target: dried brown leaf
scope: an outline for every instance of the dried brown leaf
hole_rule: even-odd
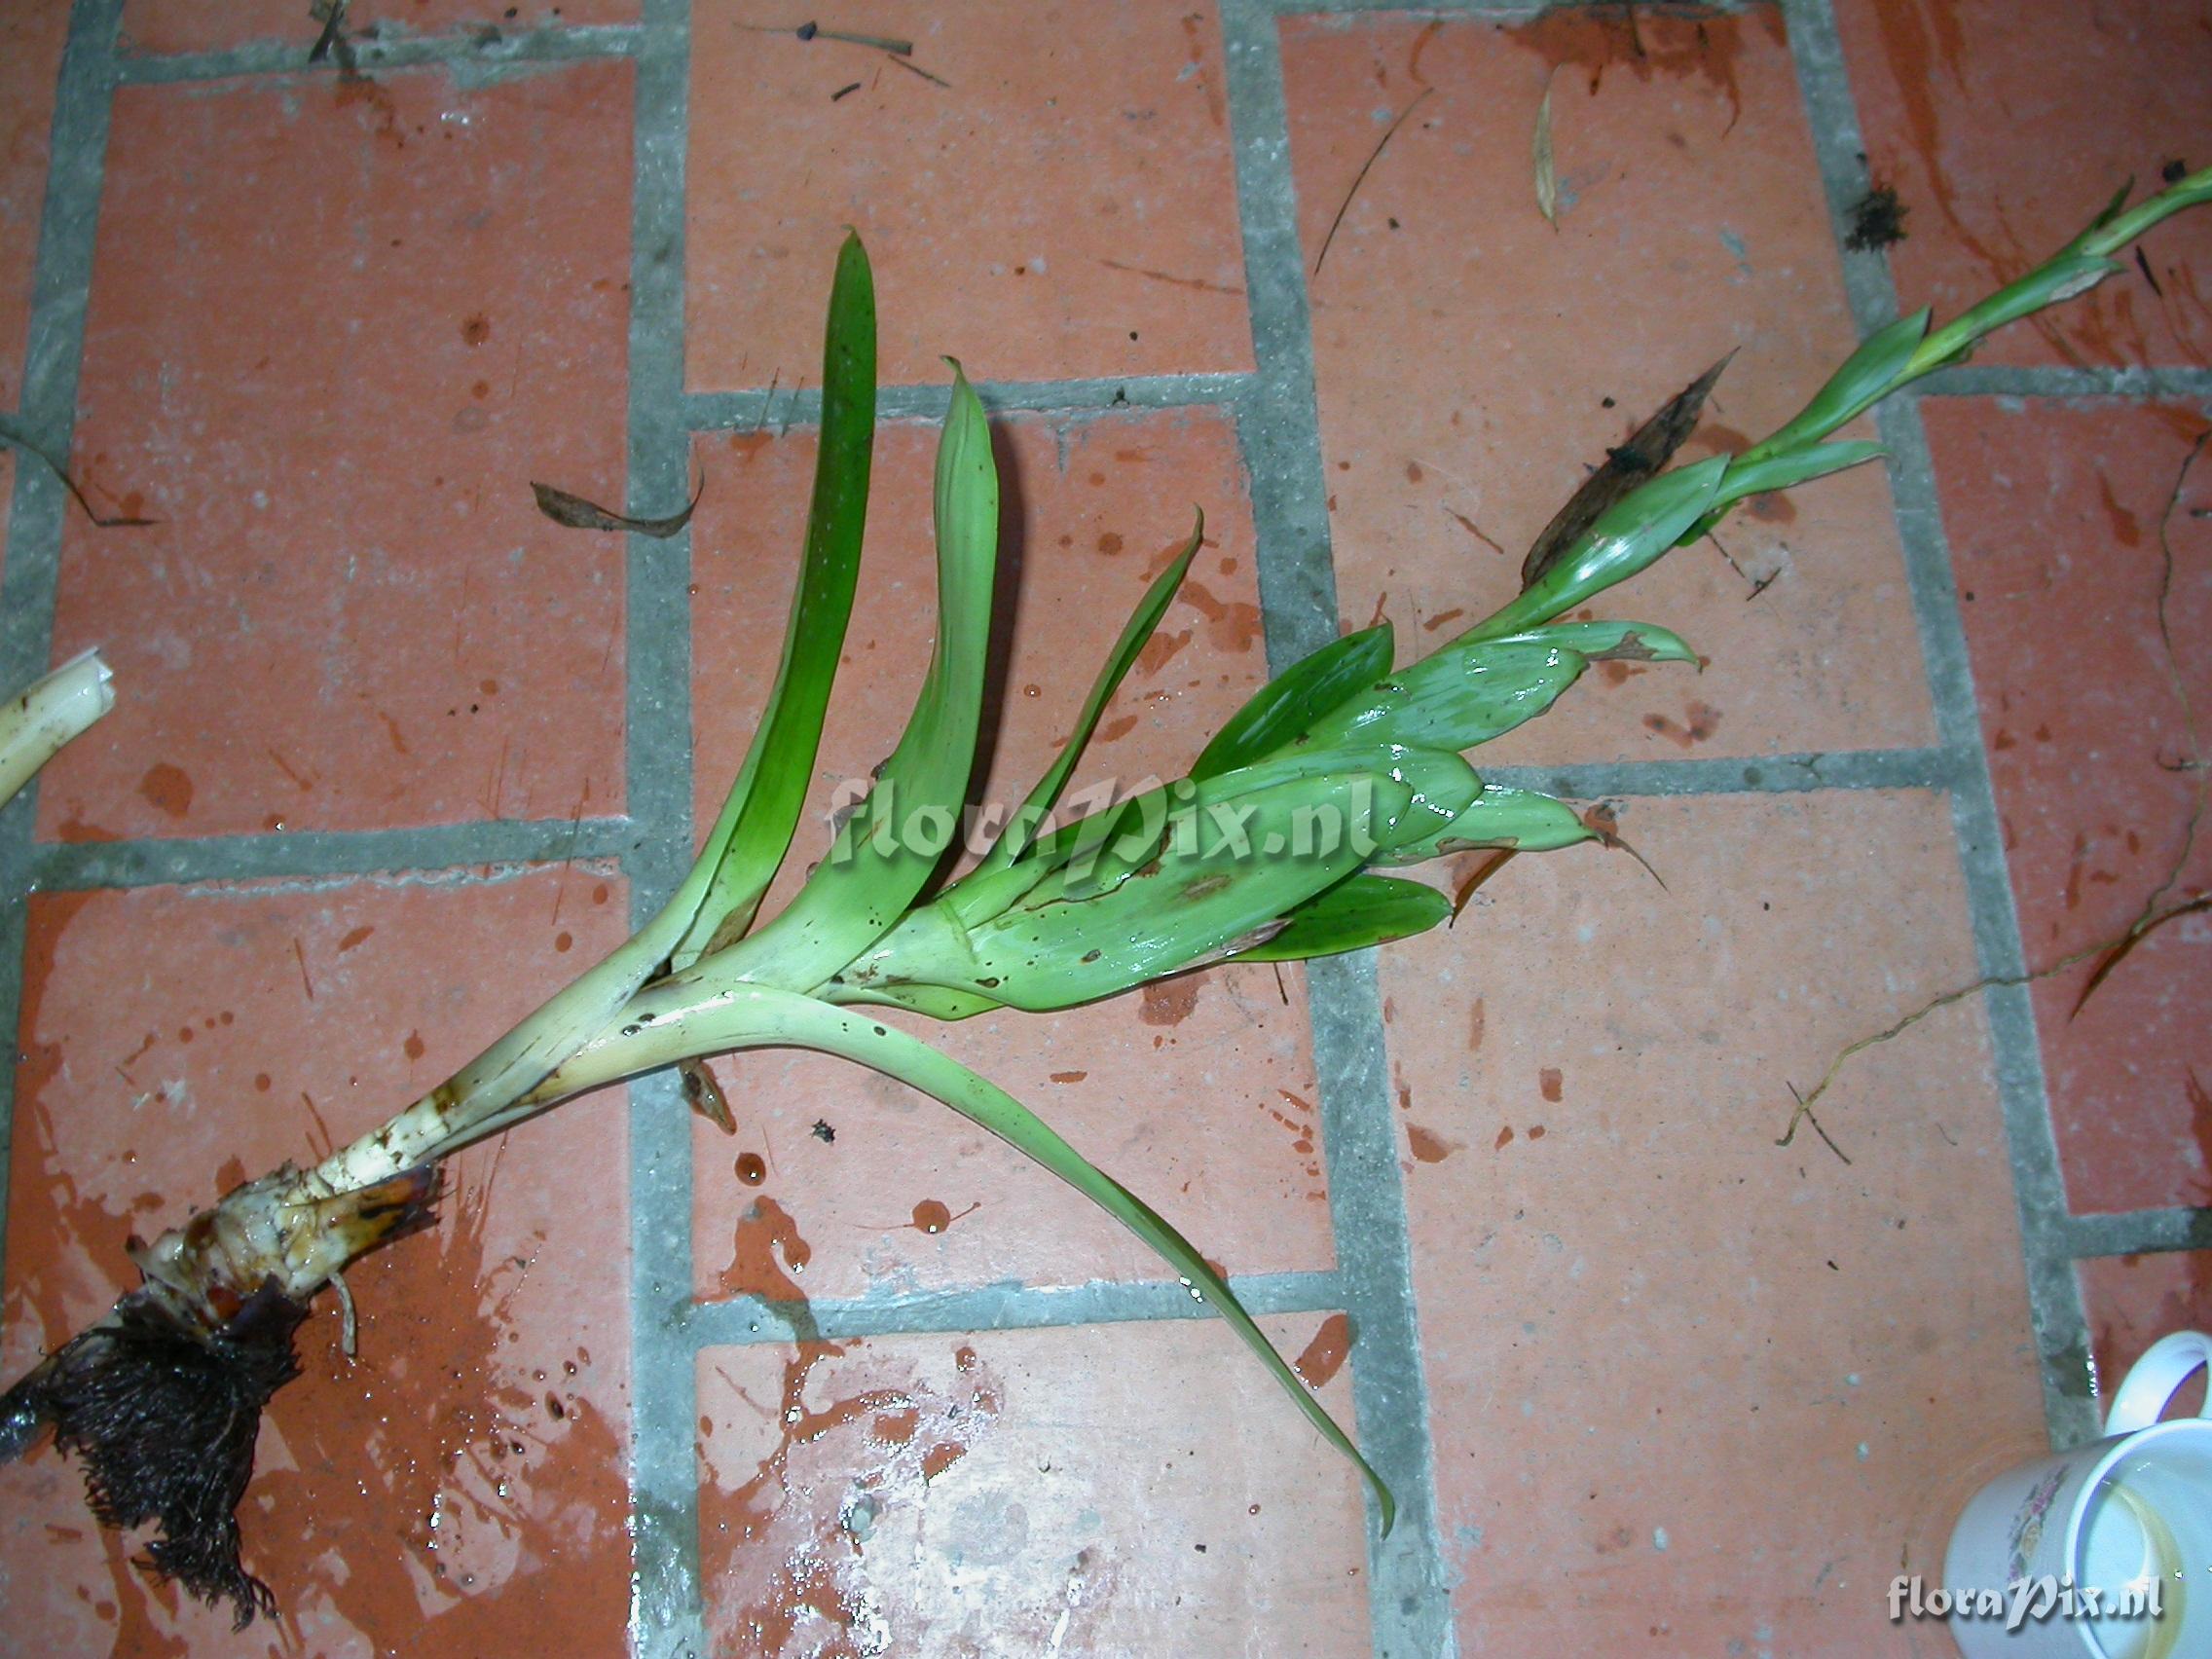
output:
[[[672,537],[686,527],[704,492],[703,477],[694,496],[679,513],[662,518],[634,518],[614,513],[585,498],[549,485],[533,481],[531,487],[541,514],[567,528],[606,532],[631,532],[658,538]]]
[[[1532,544],[1525,560],[1522,574],[1524,591],[1534,584],[1604,512],[1664,466],[1695,427],[1707,397],[1734,354],[1732,350],[1654,414],[1620,447],[1607,450],[1606,460],[1579,488]]]

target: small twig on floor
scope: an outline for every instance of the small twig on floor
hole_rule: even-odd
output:
[[[2106,978],[2152,930],[2202,904],[2186,905],[2160,913],[2160,903],[2180,881],[2193,855],[2212,778],[2202,767],[2203,752],[2193,702],[2178,667],[2169,614],[2175,561],[2169,531],[2192,470],[2212,439],[2212,426],[2197,436],[2180,468],[2159,520],[2160,575],[2156,608],[2164,668],[2171,691],[2182,712],[2183,730],[2191,756],[2175,769],[2194,769],[2198,776],[2180,849],[2164,878],[2149,897],[2123,936],[2090,974],[2068,1018],[2075,1017]]]
[[[889,61],[913,73],[931,84],[946,90],[953,90],[949,82],[912,62],[910,58],[897,55],[889,55]]]
[[[1798,1121],[1810,1116],[1810,1107],[1824,1095],[1847,1062],[1861,1052],[1893,1040],[1936,1012],[1991,988],[2009,988],[2035,983],[2056,976],[2112,949],[2128,936],[2124,934],[2065,954],[2045,966],[2017,975],[1983,976],[1971,983],[1935,996],[1879,1032],[1856,1040],[1838,1051],[1812,1089],[1798,1098],[1798,1105],[1777,1145],[1788,1146]],[[2212,895],[2159,911],[2142,931],[2147,933],[2184,914],[2212,908]]]
[[[1762,577],[1752,577],[1714,533],[1708,531],[1708,537],[1729,566],[1749,586],[1745,597],[1747,603],[1759,597],[1778,577],[1781,571],[1780,566]]]
[[[1312,274],[1317,276],[1341,224],[1369,172],[1399,129],[1429,94],[1433,88],[1424,86],[1400,114],[1392,121],[1356,175],[1331,222],[1313,265]]]
[[[1798,1117],[1810,1124],[1822,1140],[1845,1165],[1850,1166],[1853,1161],[1843,1152],[1810,1110],[1810,1104],[1797,1094],[1792,1084],[1791,1092],[1798,1102],[1798,1110],[1785,1133],[1776,1143],[1778,1147],[1787,1147],[1792,1140]]]

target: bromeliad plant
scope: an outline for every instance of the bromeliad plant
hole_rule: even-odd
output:
[[[2113,252],[2178,209],[2212,198],[2207,170],[2124,212],[2121,198],[2051,261],[1937,330],[1925,310],[1868,338],[1796,417],[1749,451],[1610,483],[1532,554],[1515,599],[1428,656],[1399,668],[1386,622],[1337,640],[1265,685],[1202,750],[1186,778],[1055,829],[1050,817],[1102,712],[1178,590],[1201,530],[1150,587],[1099,672],[1065,749],[976,868],[932,894],[943,838],[897,833],[897,812],[957,815],[969,790],[985,679],[1001,499],[983,410],[957,365],[934,482],[940,622],[928,671],[907,726],[875,788],[894,812],[852,814],[789,908],[756,928],[757,910],[796,830],[857,581],[874,425],[875,328],[870,270],[857,239],[840,251],[829,310],[819,453],[802,567],[777,680],[733,789],[687,877],[645,929],[443,1084],[376,1131],[310,1168],[278,1167],[132,1253],[144,1281],[0,1399],[0,1456],[19,1453],[50,1422],[61,1449],[83,1455],[92,1508],[109,1526],[160,1525],[151,1560],[205,1600],[230,1599],[241,1625],[274,1600],[241,1566],[235,1509],[248,1480],[260,1409],[297,1372],[291,1340],[312,1300],[357,1255],[426,1224],[442,1159],[604,1084],[700,1056],[777,1046],[848,1057],[934,1096],[1041,1162],[1133,1231],[1234,1328],[1316,1429],[1360,1468],[1386,1530],[1395,1515],[1391,1492],[1272,1346],[1217,1272],[1181,1235],[1011,1095],[876,1014],[883,1007],[951,1020],[1001,1007],[1042,1013],[1095,1001],[1207,962],[1312,958],[1404,939],[1444,921],[1451,902],[1430,886],[1381,872],[1467,849],[1548,851],[1593,838],[1575,811],[1547,795],[1485,784],[1461,754],[1539,715],[1596,659],[1694,662],[1689,646],[1661,627],[1557,619],[1711,528],[1735,502],[1871,461],[1877,446],[1827,436],[1899,387],[1964,356],[1991,329],[2082,291],[2120,269]]]

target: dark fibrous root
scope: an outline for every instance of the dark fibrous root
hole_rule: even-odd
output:
[[[125,1297],[110,1319],[82,1333],[0,1399],[0,1451],[18,1452],[49,1421],[60,1452],[82,1456],[90,1507],[102,1525],[122,1529],[157,1522],[160,1535],[147,1548],[153,1567],[209,1604],[230,1602],[238,1630],[276,1610],[271,1591],[241,1566],[236,1510],[252,1472],[261,1412],[276,1391],[299,1373],[292,1338],[308,1309],[282,1293],[272,1278],[212,1337],[189,1328],[144,1291]]]

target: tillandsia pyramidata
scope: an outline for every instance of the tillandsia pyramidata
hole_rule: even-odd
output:
[[[857,239],[840,250],[829,307],[818,457],[802,564],[777,679],[732,790],[686,878],[648,925],[455,1075],[370,1134],[310,1167],[279,1166],[130,1254],[144,1280],[0,1399],[0,1453],[18,1455],[50,1424],[61,1450],[82,1456],[92,1509],[113,1528],[156,1523],[151,1564],[210,1603],[228,1599],[241,1626],[275,1600],[242,1566],[236,1508],[250,1477],[260,1409],[297,1371],[292,1340],[312,1302],[353,1258],[426,1225],[443,1159],[603,1085],[709,1054],[781,1046],[840,1055],[934,1096],[1051,1170],[1137,1234],[1239,1335],[1319,1433],[1358,1466],[1387,1531],[1393,1495],[1190,1242],[1017,1100],[877,1014],[891,1008],[949,1021],[991,1010],[1060,1011],[1222,959],[1288,961],[1366,948],[1429,930],[1453,913],[1444,893],[1387,871],[1460,851],[1539,852],[1575,845],[1596,833],[1563,801],[1484,782],[1462,754],[1542,713],[1596,659],[1696,662],[1681,639],[1644,623],[1559,619],[1710,529],[1735,502],[1873,461],[1877,446],[1828,436],[1899,387],[1967,355],[1991,329],[2083,291],[2121,267],[2112,255],[2171,213],[2212,198],[2205,170],[2128,209],[2125,193],[2050,261],[1936,329],[1925,309],[1867,338],[1794,418],[1749,450],[1665,469],[1711,375],[1647,426],[1659,450],[1580,495],[1529,557],[1520,593],[1484,621],[1401,668],[1387,622],[1337,639],[1266,684],[1204,747],[1184,778],[1062,825],[1051,816],[1102,713],[1164,612],[1200,542],[1201,525],[1153,583],[1110,650],[1061,754],[977,866],[938,889],[947,835],[884,833],[885,820],[957,822],[971,780],[986,680],[1000,515],[999,483],[982,407],[956,364],[935,474],[939,627],[918,701],[870,798],[892,809],[851,813],[789,907],[759,926],[757,912],[797,829],[858,578],[874,425],[876,343],[871,271]]]

